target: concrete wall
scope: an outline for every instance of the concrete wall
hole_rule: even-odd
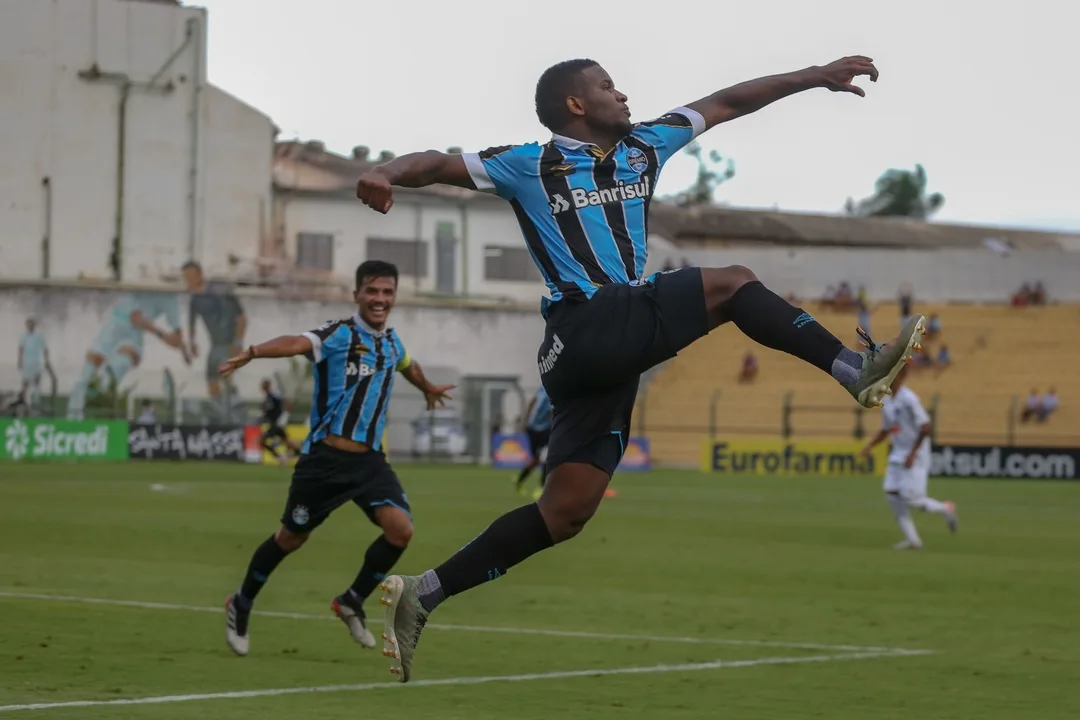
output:
[[[0,110],[2,114],[0,192],[5,201],[0,207],[0,275],[9,278],[108,278],[115,238],[120,237],[120,271],[126,281],[155,281],[193,255],[215,272],[226,272],[226,248],[254,255],[260,229],[259,206],[268,211],[273,128],[268,118],[205,83],[206,12],[202,9],[122,0],[37,0],[5,3],[0,8]],[[124,153],[120,159],[121,77],[133,82],[124,111]],[[208,238],[244,238],[226,243],[209,251]],[[42,241],[49,237],[47,260]],[[146,86],[160,72],[152,88]]]
[[[19,343],[27,318],[34,317],[45,339],[60,395],[68,394],[82,373],[88,352],[98,352],[108,361],[124,346],[138,345],[140,363],[123,377],[121,387],[137,386],[136,394],[161,397],[164,369],[170,369],[187,398],[208,396],[207,372],[207,361],[211,348],[204,319],[195,321],[195,340],[201,354],[186,366],[180,352],[150,334],[132,330],[127,314],[114,312],[119,307],[140,309],[161,331],[180,329],[188,345],[190,295],[180,292],[0,286],[0,391],[13,392],[21,387],[21,375],[16,366]],[[393,322],[411,354],[428,369],[433,379],[456,378],[463,374],[515,375],[530,389],[537,386],[536,350],[543,335],[543,322],[538,312],[399,306],[393,310]],[[348,304],[286,301],[264,296],[235,295],[248,322],[245,336],[232,339],[239,346],[316,328],[328,319],[348,317],[356,308]],[[275,372],[289,373],[286,360],[262,360],[236,374],[237,388],[245,397],[256,398],[260,379]]]

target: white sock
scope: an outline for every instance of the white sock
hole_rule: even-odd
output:
[[[921,546],[922,543],[909,512],[907,503],[903,499],[891,494],[887,496],[891,508],[896,518],[897,523],[908,542],[912,544]]]
[[[948,508],[946,504],[933,498],[925,497],[908,500],[908,505],[913,508],[936,514],[944,514],[948,512]]]

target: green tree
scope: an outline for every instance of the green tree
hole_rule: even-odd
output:
[[[876,180],[874,194],[857,202],[849,197],[845,205],[846,214],[865,217],[903,217],[926,220],[939,210],[944,203],[945,197],[940,193],[927,194],[927,174],[922,164],[916,164],[914,171],[899,169],[889,169]]]
[[[716,150],[710,151],[706,157],[700,144],[695,141],[687,145],[684,151],[695,159],[699,167],[695,181],[689,188],[678,195],[675,202],[682,207],[710,205],[714,203],[715,192],[721,185],[734,177],[735,173],[735,168],[733,160],[724,157]]]

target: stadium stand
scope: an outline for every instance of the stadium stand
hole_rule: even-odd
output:
[[[938,305],[919,305],[915,310],[928,316],[938,312],[943,325],[940,334],[923,342],[926,354],[933,359],[944,344],[952,357],[947,368],[922,367],[909,374],[909,384],[934,409],[937,441],[958,444],[1003,443],[1012,440],[1016,445],[1049,446],[1076,443],[1080,438],[1080,410],[1075,403],[1080,394],[1080,338],[1062,328],[1075,327],[1080,317],[1080,305],[1016,308],[1005,305]],[[783,432],[785,396],[791,400],[790,438],[853,438],[859,413],[866,433],[873,433],[881,419],[877,411],[860,411],[845,392],[817,370],[785,354],[759,348],[732,326],[712,333],[657,370],[640,397],[634,418],[636,431],[648,435],[654,459],[660,463],[697,464],[703,439],[713,432],[718,436],[780,437]],[[1017,418],[1032,387],[1042,393],[1053,386],[1061,404],[1046,422],[1019,423]],[[855,345],[856,314],[833,311],[808,304],[816,319],[850,345]],[[880,343],[893,335],[900,323],[897,303],[881,303],[872,308],[871,333]],[[754,351],[760,367],[753,383],[737,382],[746,350]]]

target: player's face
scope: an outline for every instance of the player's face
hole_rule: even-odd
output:
[[[32,319],[28,319],[25,324],[26,330],[31,333],[35,330],[36,326],[36,322]]]
[[[632,128],[627,96],[616,89],[614,82],[608,73],[601,66],[593,66],[582,71],[580,75],[580,87],[586,120],[595,128],[606,131],[613,130],[622,133],[628,133]]]
[[[183,276],[186,287],[190,290],[201,286],[202,282],[202,275],[199,269],[193,267],[189,267],[183,270]]]
[[[379,277],[377,278],[366,278],[361,288],[356,291],[354,295],[361,318],[373,328],[380,329],[385,325],[396,296],[396,282],[394,278],[388,277]]]
[[[269,382],[265,381],[261,384],[262,389],[264,393],[269,393],[271,387]]]

